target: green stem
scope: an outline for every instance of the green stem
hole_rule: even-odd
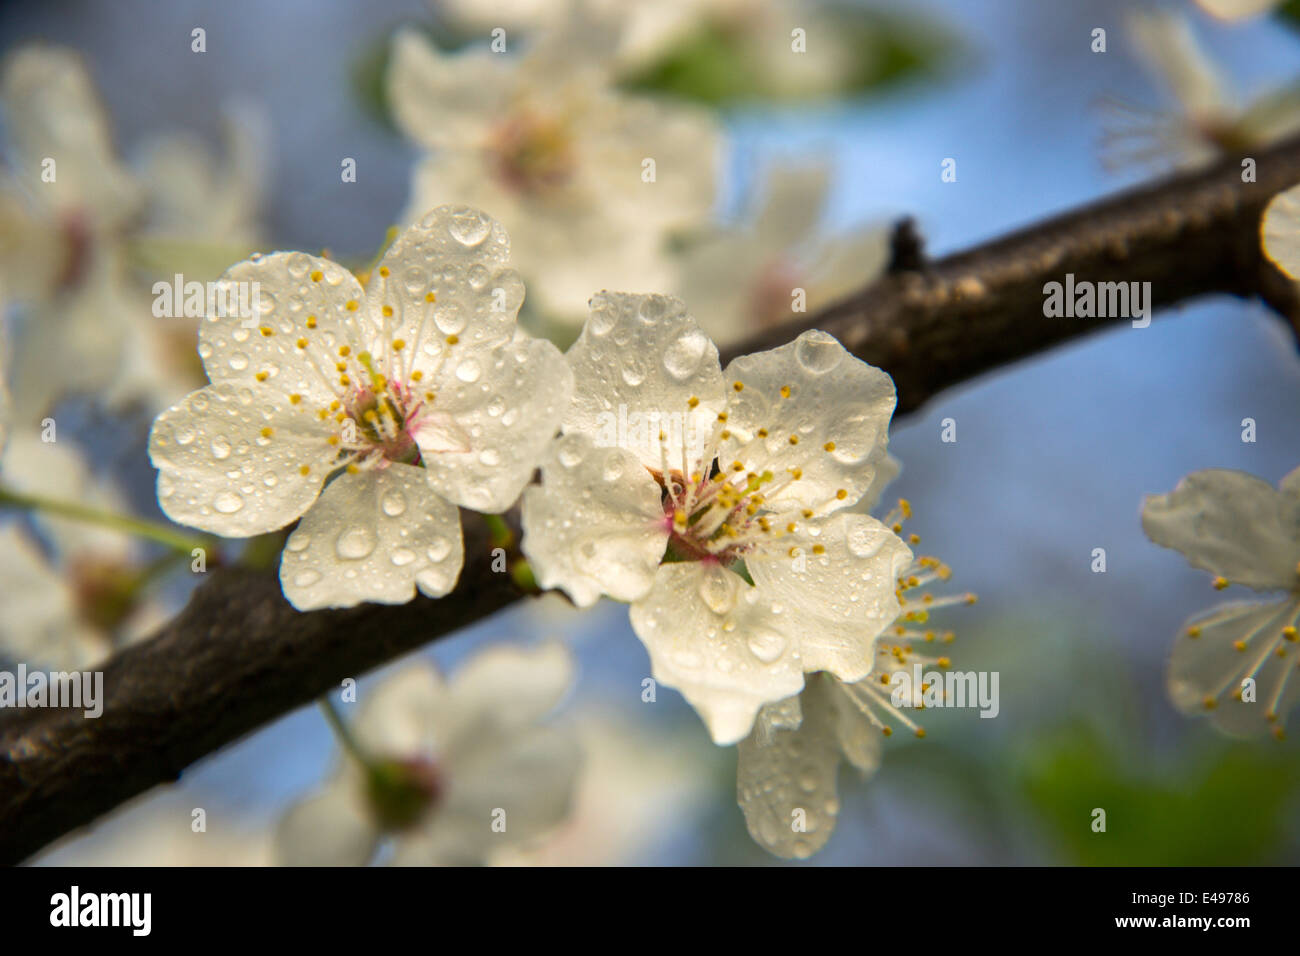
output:
[[[187,554],[198,548],[213,550],[214,541],[207,538],[195,538],[168,525],[107,511],[76,503],[16,492],[0,486],[0,507],[10,507],[42,512],[109,528],[157,542]]]
[[[328,694],[318,698],[318,703],[335,736],[343,748],[347,752],[364,768],[372,771],[375,767],[375,762],[353,733],[351,729],[342,718]]]
[[[492,546],[510,549],[514,542],[514,536],[507,522],[500,515],[492,514],[483,514],[483,518],[489,530]]]

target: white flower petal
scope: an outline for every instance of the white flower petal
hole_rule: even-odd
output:
[[[96,481],[85,458],[75,445],[68,441],[44,441],[35,431],[21,430],[14,433],[0,470],[5,484],[23,494],[43,496],[121,514],[130,510],[124,497],[110,481]],[[54,548],[56,561],[63,563],[82,555],[92,555],[99,561],[111,560],[126,564],[138,553],[134,539],[124,532],[36,510],[31,518],[49,538]]]
[[[1262,220],[1261,231],[1264,253],[1277,267],[1293,280],[1300,281],[1300,185],[1296,185],[1274,196],[1267,205]]]
[[[0,618],[0,659],[59,669],[80,669],[94,664],[106,657],[109,649],[107,637],[84,625],[79,618],[75,595],[67,581],[48,564],[32,540],[11,523],[0,526],[0,578],[5,584],[5,606]]]
[[[813,234],[824,209],[830,178],[830,169],[824,164],[802,164],[784,163],[773,166],[765,180],[761,206],[754,222],[753,231],[770,253],[784,253]]]
[[[432,841],[446,852],[449,843],[459,848],[456,856],[483,862],[493,849],[535,839],[562,821],[570,810],[582,756],[580,747],[572,735],[548,728],[535,727],[495,740],[484,740],[479,747],[465,750],[448,770],[448,793],[432,819]],[[504,831],[493,830],[494,819],[500,818],[500,811],[504,811]]]
[[[1199,6],[1207,12],[1220,19],[1227,20],[1238,20],[1257,16],[1273,9],[1280,5],[1281,0],[1196,0]]]
[[[557,440],[542,465],[542,484],[525,489],[522,505],[523,550],[542,589],[562,588],[580,608],[592,605],[603,593],[619,601],[635,601],[649,591],[669,537],[659,486],[634,455],[620,448],[599,448],[583,434],[575,433]]]
[[[140,200],[139,187],[118,160],[112,146],[107,113],[79,55],[70,49],[32,44],[11,54],[5,65],[0,91],[4,104],[11,159],[24,181],[39,184],[32,192],[58,213],[91,214],[101,227],[120,221],[134,209]],[[57,160],[57,177],[51,182],[42,182],[43,164],[48,157]]]
[[[723,374],[730,388],[727,425],[733,437],[723,443],[720,460],[741,460],[749,472],[769,470],[780,479],[792,469],[800,469],[801,478],[766,496],[769,507],[781,504],[825,510],[846,507],[858,501],[872,485],[888,441],[888,427],[896,402],[894,384],[886,373],[853,357],[831,335],[811,329],[783,347],[734,359]],[[738,391],[733,387],[738,381],[744,388]]]
[[[357,353],[366,347],[359,315],[364,294],[358,280],[338,263],[299,252],[281,252],[255,257],[232,266],[216,285],[223,311],[237,313],[222,315],[210,312],[199,328],[199,353],[212,384],[242,384],[258,392],[273,388],[284,394],[301,394],[305,403],[318,409],[334,400],[340,389],[335,364],[339,359],[337,349],[345,345]],[[253,290],[257,290],[258,309],[253,308]],[[237,314],[243,303],[249,307],[246,315]]]
[[[745,563],[764,599],[777,604],[801,626],[800,652],[805,671],[827,670],[846,682],[861,680],[872,670],[874,656],[872,652],[875,638],[899,616],[900,608],[896,594],[897,580],[912,560],[912,553],[896,534],[872,517],[853,513],[839,513],[825,521],[802,526],[796,533],[781,540],[801,552],[792,557],[787,549],[755,553]],[[813,550],[820,545],[822,554]]]
[[[150,434],[149,455],[158,472],[157,494],[160,507],[173,521],[229,537],[246,537],[278,529],[301,515],[316,499],[337,453],[327,442],[328,429],[314,417],[300,413],[287,397],[267,388],[254,397],[249,388],[226,384],[198,390],[156,418]]]
[[[738,746],[737,795],[750,834],[759,845],[783,858],[807,858],[822,848],[834,830],[839,808],[836,786],[840,754],[836,730],[838,715],[827,677],[812,679],[800,696],[803,718],[797,728],[774,729],[764,737],[756,731]]]
[[[458,362],[509,342],[514,337],[517,313],[524,299],[524,286],[517,272],[510,268],[510,240],[502,224],[472,207],[444,205],[430,211],[395,240],[371,275],[367,292],[367,315],[385,331],[372,349],[378,354],[396,338],[405,342],[400,357],[407,369],[428,372],[444,364],[453,372]],[[459,339],[455,348],[446,344],[447,335]],[[392,316],[383,316],[384,305],[392,309]]]
[[[293,806],[281,821],[276,833],[277,854],[283,864],[294,866],[361,866],[369,862],[378,845],[380,834],[366,811],[363,794],[356,789],[355,774],[340,774],[330,781],[322,791]]]
[[[1180,551],[1192,565],[1225,578],[1230,582],[1261,590],[1279,588],[1292,589],[1300,582],[1300,500],[1277,490],[1264,481],[1241,471],[1211,469],[1188,474],[1170,494],[1148,496],[1143,503],[1142,522],[1145,533],[1157,544]]]
[[[1300,597],[1274,603],[1233,603],[1220,606],[1189,620],[1176,639],[1166,679],[1173,704],[1188,715],[1207,715],[1220,730],[1238,737],[1257,736],[1277,729],[1300,698],[1300,644],[1283,629],[1300,624]],[[1244,679],[1254,679],[1254,701],[1242,700]]]
[[[835,704],[836,713],[835,726],[836,736],[842,753],[851,764],[865,775],[872,773],[879,768],[883,751],[883,734],[881,728],[869,718],[867,710],[850,689],[854,686],[835,680],[831,695]],[[878,674],[873,674],[863,680],[878,680]]]
[[[790,619],[790,615],[778,616],[740,576],[719,566],[695,562],[666,564],[659,569],[651,592],[630,608],[632,626],[650,654],[654,679],[680,691],[705,721],[716,744],[733,744],[748,734],[761,705],[794,695],[804,684],[797,643],[777,627]]]
[[[678,423],[677,433],[697,437],[696,446],[708,438],[724,402],[724,387],[716,348],[678,299],[665,296],[603,292],[591,298],[591,313],[582,333],[566,355],[575,379],[574,399],[564,420],[565,432],[580,431],[596,437],[620,428],[619,422],[656,420],[663,424]],[[645,427],[646,440],[618,441],[634,453],[648,467],[658,471],[663,465],[657,437],[662,427]],[[680,469],[680,450],[669,447],[668,465]],[[689,404],[692,397],[698,400],[694,408]]]
[[[438,381],[433,409],[447,416],[451,433],[466,436],[467,448],[446,441],[449,429],[434,422],[428,430],[415,433],[431,483],[444,496],[466,508],[489,513],[502,512],[516,502],[560,424],[573,389],[572,376],[561,353],[550,342],[520,334],[514,341],[490,351],[470,351],[462,358],[451,357],[453,372]]]
[[[413,599],[417,588],[429,597],[440,597],[454,588],[463,564],[463,543],[458,509],[434,492],[425,469],[394,463],[353,473],[344,473],[327,486],[290,537],[281,556],[280,579],[286,598],[299,610],[353,606],[362,602],[401,604]]]
[[[358,740],[380,759],[405,759],[417,755],[430,756],[441,733],[437,718],[446,701],[446,685],[434,667],[425,660],[417,660],[405,666],[370,689],[362,692],[357,716],[351,727]]]
[[[458,765],[462,759],[470,758],[483,740],[496,738],[540,720],[556,707],[573,685],[576,665],[567,647],[562,642],[551,640],[529,647],[498,645],[481,651],[462,665],[453,677],[436,724],[447,749],[448,759]]]
[[[1214,117],[1227,108],[1226,85],[1215,64],[1211,62],[1198,43],[1188,20],[1179,14],[1166,11],[1131,11],[1128,20],[1129,33],[1141,61],[1174,95],[1190,119],[1206,119]]]
[[[405,133],[424,146],[435,149],[453,148],[478,141],[491,117],[499,115],[508,87],[509,67],[499,62],[500,56],[485,49],[458,54],[443,54],[414,29],[401,29],[393,37],[385,87],[395,120]]]

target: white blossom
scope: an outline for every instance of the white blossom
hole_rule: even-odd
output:
[[[864,286],[882,272],[888,255],[888,235],[883,229],[865,228],[840,237],[819,239],[816,234],[827,196],[828,172],[826,166],[783,164],[772,169],[750,222],[719,231],[692,245],[683,257],[680,289],[682,297],[700,317],[705,331],[716,341],[725,344],[739,340],[761,328],[792,318],[794,309],[812,313]]]
[[[566,356],[575,376],[575,394],[559,439],[542,465],[543,483],[524,492],[523,546],[541,586],[562,588],[581,606],[605,594],[631,603],[632,626],[649,651],[655,679],[680,690],[700,713],[717,743],[732,743],[746,736],[761,705],[799,692],[804,672],[826,670],[853,682],[871,671],[873,640],[898,615],[897,578],[913,561],[910,550],[889,528],[869,516],[845,511],[868,491],[883,460],[895,395],[889,376],[849,355],[831,336],[811,330],[782,348],[736,359],[723,372],[714,346],[676,298],[603,292],[592,299],[590,319]]]
[[[550,643],[532,649],[493,647],[474,656],[446,684],[429,664],[408,665],[366,694],[351,729],[365,762],[345,753],[338,771],[321,791],[293,807],[282,821],[276,838],[281,861],[295,865],[365,865],[390,840],[394,865],[462,865],[486,863],[493,854],[537,839],[563,820],[568,812],[581,755],[573,736],[537,723],[562,699],[572,681],[573,662],[562,644]]]
[[[1213,469],[1196,472],[1183,479],[1170,494],[1149,496],[1144,501],[1142,519],[1145,532],[1155,543],[1181,552],[1193,566],[1214,573],[1216,589],[1238,584],[1255,590],[1287,592],[1279,601],[1226,603],[1190,619],[1177,637],[1168,670],[1168,688],[1175,706],[1187,714],[1209,714],[1213,723],[1228,734],[1247,736],[1271,732],[1280,737],[1285,716],[1300,697],[1300,681],[1294,676],[1300,661],[1296,624],[1300,623],[1300,467],[1287,475],[1276,489],[1263,480],[1240,471]]]
[[[5,612],[0,617],[0,658],[59,669],[80,669],[100,663],[118,646],[142,638],[166,618],[162,605],[140,593],[144,553],[134,540],[122,533],[36,510],[27,525],[12,520],[0,525],[0,575],[6,582]],[[85,459],[69,442],[46,442],[29,430],[16,430],[0,462],[0,482],[15,493],[45,496],[114,512],[126,511],[124,496],[111,484],[95,480]]]
[[[1110,114],[1103,136],[1103,159],[1108,166],[1157,165],[1169,162],[1181,167],[1199,167],[1225,154],[1231,154],[1281,139],[1300,129],[1300,98],[1290,91],[1277,91],[1243,104],[1220,70],[1200,46],[1187,18],[1171,11],[1133,11],[1128,18],[1129,34],[1140,62],[1177,102],[1177,111],[1168,113],[1142,108],[1114,99],[1108,103]]]
[[[279,528],[301,517],[282,555],[281,580],[286,597],[299,609],[409,601],[417,589],[434,598],[452,590],[464,561],[458,507],[497,513],[513,505],[559,423],[571,391],[571,373],[553,344],[528,337],[515,326],[524,285],[509,265],[509,240],[501,224],[468,207],[440,207],[396,239],[363,288],[357,278],[334,262],[297,252],[257,256],[228,270],[222,282],[260,283],[260,315],[254,328],[238,316],[212,315],[201,325],[199,351],[212,384],[157,417],[150,439],[160,506],[175,521],[227,536],[251,536]]]
[[[429,208],[449,201],[469,202],[509,222],[520,250],[519,266],[545,316],[580,323],[583,303],[593,287],[663,288],[672,285],[674,266],[665,244],[671,233],[702,224],[712,209],[721,135],[711,115],[691,107],[620,93],[592,52],[601,48],[583,32],[547,33],[520,56],[497,54],[483,47],[455,54],[441,53],[415,32],[403,31],[394,38],[387,86],[397,120],[406,134],[430,152],[416,169],[406,218],[417,219]]]

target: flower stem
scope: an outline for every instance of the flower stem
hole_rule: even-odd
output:
[[[100,509],[77,503],[21,493],[0,486],[0,508],[9,507],[46,513],[109,528],[157,542],[187,554],[198,548],[214,550],[213,539],[193,537],[168,525]]]
[[[375,763],[341,716],[328,695],[324,695],[317,700],[319,705],[336,738],[345,751],[357,761],[364,769],[373,770]]]

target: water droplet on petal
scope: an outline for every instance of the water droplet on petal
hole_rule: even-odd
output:
[[[360,560],[372,553],[376,544],[374,537],[370,530],[363,526],[356,526],[341,533],[336,542],[336,551],[339,557],[348,560]]]
[[[241,496],[233,492],[223,492],[217,496],[214,502],[214,506],[217,511],[222,514],[232,514],[237,512],[243,508],[245,503]]]
[[[684,381],[697,371],[708,348],[708,338],[697,328],[685,332],[666,348],[663,360],[664,367],[670,376],[679,381]]]
[[[396,517],[401,515],[406,510],[407,504],[405,497],[399,491],[388,491],[383,496],[381,500],[381,507],[385,515],[392,517]]]
[[[760,661],[764,663],[771,663],[777,660],[785,650],[787,642],[785,638],[776,632],[760,628],[752,631],[747,640],[747,645],[751,653]]]
[[[700,599],[715,613],[721,615],[730,611],[735,606],[735,581],[732,575],[716,564],[705,568],[699,587]]]
[[[844,349],[834,337],[820,330],[812,330],[801,334],[796,341],[795,350],[796,359],[805,370],[813,374],[824,374],[835,368],[846,354]]]
[[[449,231],[453,238],[465,246],[470,247],[481,244],[489,235],[491,228],[491,220],[484,214],[475,210],[466,209],[453,216],[449,227]]]

